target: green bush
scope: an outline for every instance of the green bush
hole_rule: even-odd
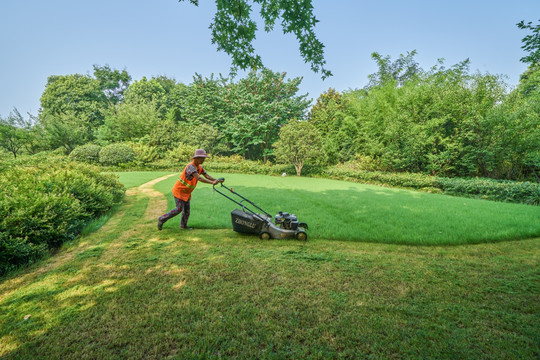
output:
[[[14,237],[8,234],[0,233],[0,275],[17,268],[22,265],[29,264],[42,257],[47,253],[47,244],[34,244],[28,241],[27,237],[24,238]]]
[[[135,162],[140,165],[148,164],[159,159],[159,153],[157,147],[141,143],[131,142],[125,143],[133,150],[135,154]]]
[[[165,156],[165,159],[173,162],[180,163],[186,163],[191,161],[192,157],[197,149],[197,147],[192,145],[188,145],[180,143],[177,147],[172,150],[168,151]]]
[[[99,145],[91,144],[87,144],[82,146],[76,147],[69,155],[70,158],[74,160],[88,163],[92,163],[97,164],[99,161],[99,155],[101,148]]]
[[[128,145],[120,143],[114,143],[106,146],[102,148],[99,154],[99,162],[104,165],[115,166],[132,162],[135,158],[135,152]]]
[[[517,202],[534,205],[540,205],[540,184],[528,182],[520,182],[499,180],[487,179],[483,178],[475,179],[449,178],[437,178],[438,187],[446,193],[456,195],[473,196],[491,200],[496,200],[510,202]]]
[[[11,162],[2,164],[0,180],[0,233],[0,275],[16,267],[33,261],[43,256],[49,250],[57,247],[78,235],[86,222],[103,214],[122,200],[124,189],[113,174],[102,174],[98,167],[57,159],[47,162],[38,157],[37,158]]]

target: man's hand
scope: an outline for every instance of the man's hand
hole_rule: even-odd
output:
[[[217,179],[212,182],[214,186],[215,185],[219,183],[223,183],[225,179],[224,178],[221,178]]]

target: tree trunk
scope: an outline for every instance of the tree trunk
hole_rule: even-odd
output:
[[[301,171],[303,167],[303,162],[301,163],[295,163],[294,165],[296,170],[297,176],[301,176]]]

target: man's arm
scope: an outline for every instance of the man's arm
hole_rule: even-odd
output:
[[[202,182],[214,185],[224,181],[225,180],[218,180],[214,178],[206,173],[203,174],[205,178],[201,177],[198,173],[194,173],[193,175],[198,181],[202,181]]]

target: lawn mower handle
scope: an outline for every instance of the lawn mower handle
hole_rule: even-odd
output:
[[[217,185],[213,185],[213,190],[235,203],[239,205],[245,210],[247,210],[253,214],[257,215],[254,211],[248,208],[243,204],[241,203],[245,201],[264,213],[266,215],[271,218],[272,216],[264,210],[250,200],[239,194],[233,190],[233,189],[226,186],[221,183],[220,182],[221,187],[225,187],[228,191],[242,199],[242,201],[240,202],[228,196],[222,192],[214,188]],[[224,178],[221,178],[217,180],[224,180]]]

